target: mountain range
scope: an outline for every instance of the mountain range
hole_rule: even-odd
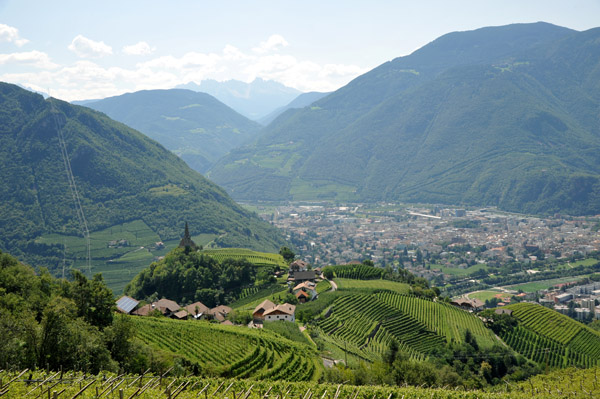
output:
[[[258,120],[266,116],[275,110],[286,105],[300,95],[300,91],[275,81],[257,78],[250,83],[234,80],[230,80],[222,82],[210,79],[203,80],[198,84],[194,82],[188,82],[187,84],[179,85],[176,88],[193,90],[194,91],[207,93],[213,96],[239,113],[253,120]]]
[[[105,113],[111,118],[136,129],[158,142],[181,157],[193,169],[202,173],[208,169],[221,157],[231,150],[253,139],[261,128],[259,124],[246,118],[208,94],[180,89],[169,90],[145,90],[85,103],[86,106]]]
[[[0,249],[11,253],[28,262],[53,269],[63,262],[64,250],[74,250],[75,237],[82,235],[67,177],[59,133],[64,137],[64,149],[67,155],[88,227],[92,234],[92,250],[103,265],[127,251],[137,257],[147,252],[146,246],[157,241],[173,240],[176,244],[183,233],[184,224],[188,221],[192,235],[208,235],[221,247],[233,246],[275,251],[285,242],[279,232],[254,214],[241,208],[221,189],[190,168],[178,157],[153,140],[97,111],[53,99],[46,100],[41,96],[7,83],[0,83],[0,241]],[[143,247],[114,248],[120,245],[132,245],[123,240],[128,233],[131,241],[146,239]],[[129,232],[124,231],[131,225],[137,226]],[[143,267],[150,263],[144,258]],[[118,239],[124,243],[115,244]]]
[[[407,56],[394,59],[357,78],[344,87],[304,108],[286,111],[265,128],[255,142],[233,151],[209,171],[209,178],[227,189],[234,198],[248,200],[315,200],[402,201],[497,207],[513,211],[544,214],[559,212],[574,214],[600,214],[600,164],[597,156],[600,144],[600,29],[579,32],[545,23],[501,26],[447,34]]]

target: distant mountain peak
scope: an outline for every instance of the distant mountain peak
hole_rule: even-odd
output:
[[[195,91],[208,93],[241,114],[253,120],[257,120],[269,114],[279,107],[283,107],[303,92],[298,90],[284,85],[276,81],[257,78],[249,83],[237,80],[218,81],[213,79],[202,80],[199,84],[195,82],[189,82],[186,84],[176,86],[176,88],[188,89]]]

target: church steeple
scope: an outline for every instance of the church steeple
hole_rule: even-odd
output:
[[[185,226],[184,237],[180,240],[179,247],[182,248],[190,248],[194,250],[198,249],[197,245],[192,241],[189,231],[188,227],[188,223],[186,221]]]

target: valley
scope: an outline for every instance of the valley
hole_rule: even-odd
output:
[[[216,24],[207,23],[197,8],[187,34],[173,42],[168,33],[187,23],[183,15],[169,21],[170,30],[152,30],[156,42],[121,43],[119,48],[77,34],[70,45],[60,38],[75,64],[59,65],[60,52],[42,53],[10,25],[0,24],[0,47],[25,46],[22,53],[0,53],[0,64],[13,72],[0,76],[0,95],[0,398],[210,398],[214,399],[595,398],[600,394],[600,135],[600,28],[563,27],[550,22],[518,23],[456,31],[429,38],[408,53],[396,50],[409,36],[395,43],[394,52],[372,64],[300,59],[315,48],[311,33],[320,31],[320,14],[312,11],[310,28],[293,37],[274,33],[265,40],[252,39],[258,26],[269,27],[279,3],[259,18],[246,12],[235,13],[257,26],[244,32],[248,42],[233,45],[238,21],[209,14]],[[346,40],[343,46],[319,50],[326,56],[362,54],[360,41]],[[51,76],[70,102],[39,93],[39,80]],[[226,44],[218,42],[221,25],[231,32]],[[116,30],[109,43],[134,37]],[[362,30],[362,22],[351,26],[366,37],[375,26]],[[11,65],[38,70],[44,73],[23,73]],[[76,71],[78,82],[63,78]],[[404,27],[394,22],[390,35]],[[119,15],[136,25],[125,11]]]

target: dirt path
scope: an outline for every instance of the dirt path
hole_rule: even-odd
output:
[[[331,284],[331,291],[336,291],[338,289],[337,285],[334,281],[325,279]]]

